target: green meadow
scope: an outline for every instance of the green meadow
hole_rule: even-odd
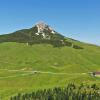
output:
[[[34,91],[41,89],[57,87],[61,87],[65,86],[69,83],[74,83],[78,84],[82,83],[87,84],[92,84],[96,83],[99,87],[100,83],[100,78],[97,78],[90,75],[89,72],[98,71],[100,71],[100,47],[98,46],[87,44],[76,41],[68,40],[83,47],[85,49],[75,49],[67,46],[63,47],[53,47],[52,45],[46,44],[36,44],[28,47],[26,43],[18,43],[10,42],[0,43],[0,100],[9,100],[9,96],[10,97],[17,94],[18,93],[24,93]]]

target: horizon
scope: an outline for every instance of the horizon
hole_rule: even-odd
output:
[[[83,0],[85,1],[77,0],[55,0],[49,0],[40,2],[40,0],[13,0],[15,1],[11,0],[7,1],[8,0],[1,0],[0,7],[1,16],[0,17],[0,34],[7,34],[21,29],[30,28],[37,23],[37,22],[42,20],[48,24],[54,29],[58,32],[62,34],[67,37],[71,38],[84,42],[93,44],[100,45],[100,23],[100,13],[99,15],[100,7],[99,8],[100,1],[98,0]]]

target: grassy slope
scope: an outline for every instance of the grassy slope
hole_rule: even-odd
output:
[[[80,82],[90,83],[88,84],[95,83],[100,84],[100,79],[92,77],[87,74],[73,74],[76,73],[81,73],[93,71],[100,70],[100,66],[99,68],[100,62],[99,63],[100,57],[100,47],[99,47],[92,45],[84,44],[76,41],[73,42],[76,44],[80,45],[85,48],[83,49],[78,50],[70,47],[54,48],[50,45],[39,45],[27,46],[26,44],[12,43],[1,43],[0,46],[0,69],[16,69],[21,70],[19,69],[32,70],[48,71],[55,72],[63,72],[70,73],[67,75],[63,75],[65,74],[60,75],[48,74],[38,74],[40,73],[35,74],[31,74],[23,76],[21,75],[25,72],[13,72],[2,70],[0,70],[0,77],[3,76],[3,77],[8,76],[13,76],[15,77],[4,78],[0,78],[0,97],[4,99],[2,100],[8,100],[8,97],[15,94],[16,93],[21,92],[25,92],[32,91],[32,89],[36,90],[42,88],[51,88],[55,86],[64,86],[66,83],[71,82],[82,83]]]
[[[0,46],[0,68],[15,69],[24,69],[22,68],[29,69],[39,70],[48,71],[57,71],[66,72],[86,72],[90,71],[99,70],[100,69],[99,64],[100,66],[100,60],[99,62],[100,56],[100,47],[98,47],[91,45],[87,45],[83,44],[84,49],[79,49],[81,50],[74,49],[70,47],[54,48],[52,46],[48,45],[39,45],[27,46],[26,44],[12,43],[1,43]]]

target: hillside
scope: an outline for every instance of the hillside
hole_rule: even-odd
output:
[[[87,72],[91,71],[98,70],[100,69],[99,64],[100,66],[99,58],[100,60],[100,47],[94,46],[96,45],[91,45],[80,42],[79,41],[68,38],[60,34],[54,30],[48,25],[44,23],[38,23],[33,27],[29,29],[23,29],[10,34],[0,35],[0,54],[1,52],[0,59],[0,68],[20,69],[24,69],[45,70],[55,71],[72,72]],[[69,70],[72,69],[74,70]]]
[[[80,45],[85,48],[83,49],[74,49],[66,46],[61,48],[55,48],[51,46],[53,45],[43,44],[37,44],[30,46],[28,46],[24,43],[13,43],[7,42],[9,43],[1,43],[0,46],[0,68],[11,69],[17,69],[34,70],[52,71],[73,72],[86,72],[95,71],[100,69],[99,64],[100,66],[100,60],[99,62],[100,56],[100,48],[95,46],[82,44]]]
[[[20,92],[23,93],[33,91],[40,89],[51,88],[59,86],[64,86],[70,82],[74,82],[78,84],[81,83],[90,84],[95,83],[99,85],[100,83],[100,79],[95,77],[90,76],[88,73],[92,71],[100,71],[100,48],[99,46],[83,43],[79,41],[65,37],[60,34],[49,27],[48,26],[44,32],[44,26],[42,31],[42,28],[40,33],[36,26],[35,27],[28,29],[20,30],[16,32],[0,36],[0,87],[0,97],[4,100],[8,100],[8,98]]]

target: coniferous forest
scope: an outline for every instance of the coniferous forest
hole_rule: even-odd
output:
[[[100,100],[100,88],[97,87],[96,84],[90,85],[92,86],[86,85],[80,84],[82,85],[76,86],[77,85],[70,83],[72,84],[69,84],[65,87],[64,88],[58,87],[51,89],[37,90],[39,91],[29,93],[25,93],[25,94],[18,93],[18,95],[11,97],[10,100]]]

